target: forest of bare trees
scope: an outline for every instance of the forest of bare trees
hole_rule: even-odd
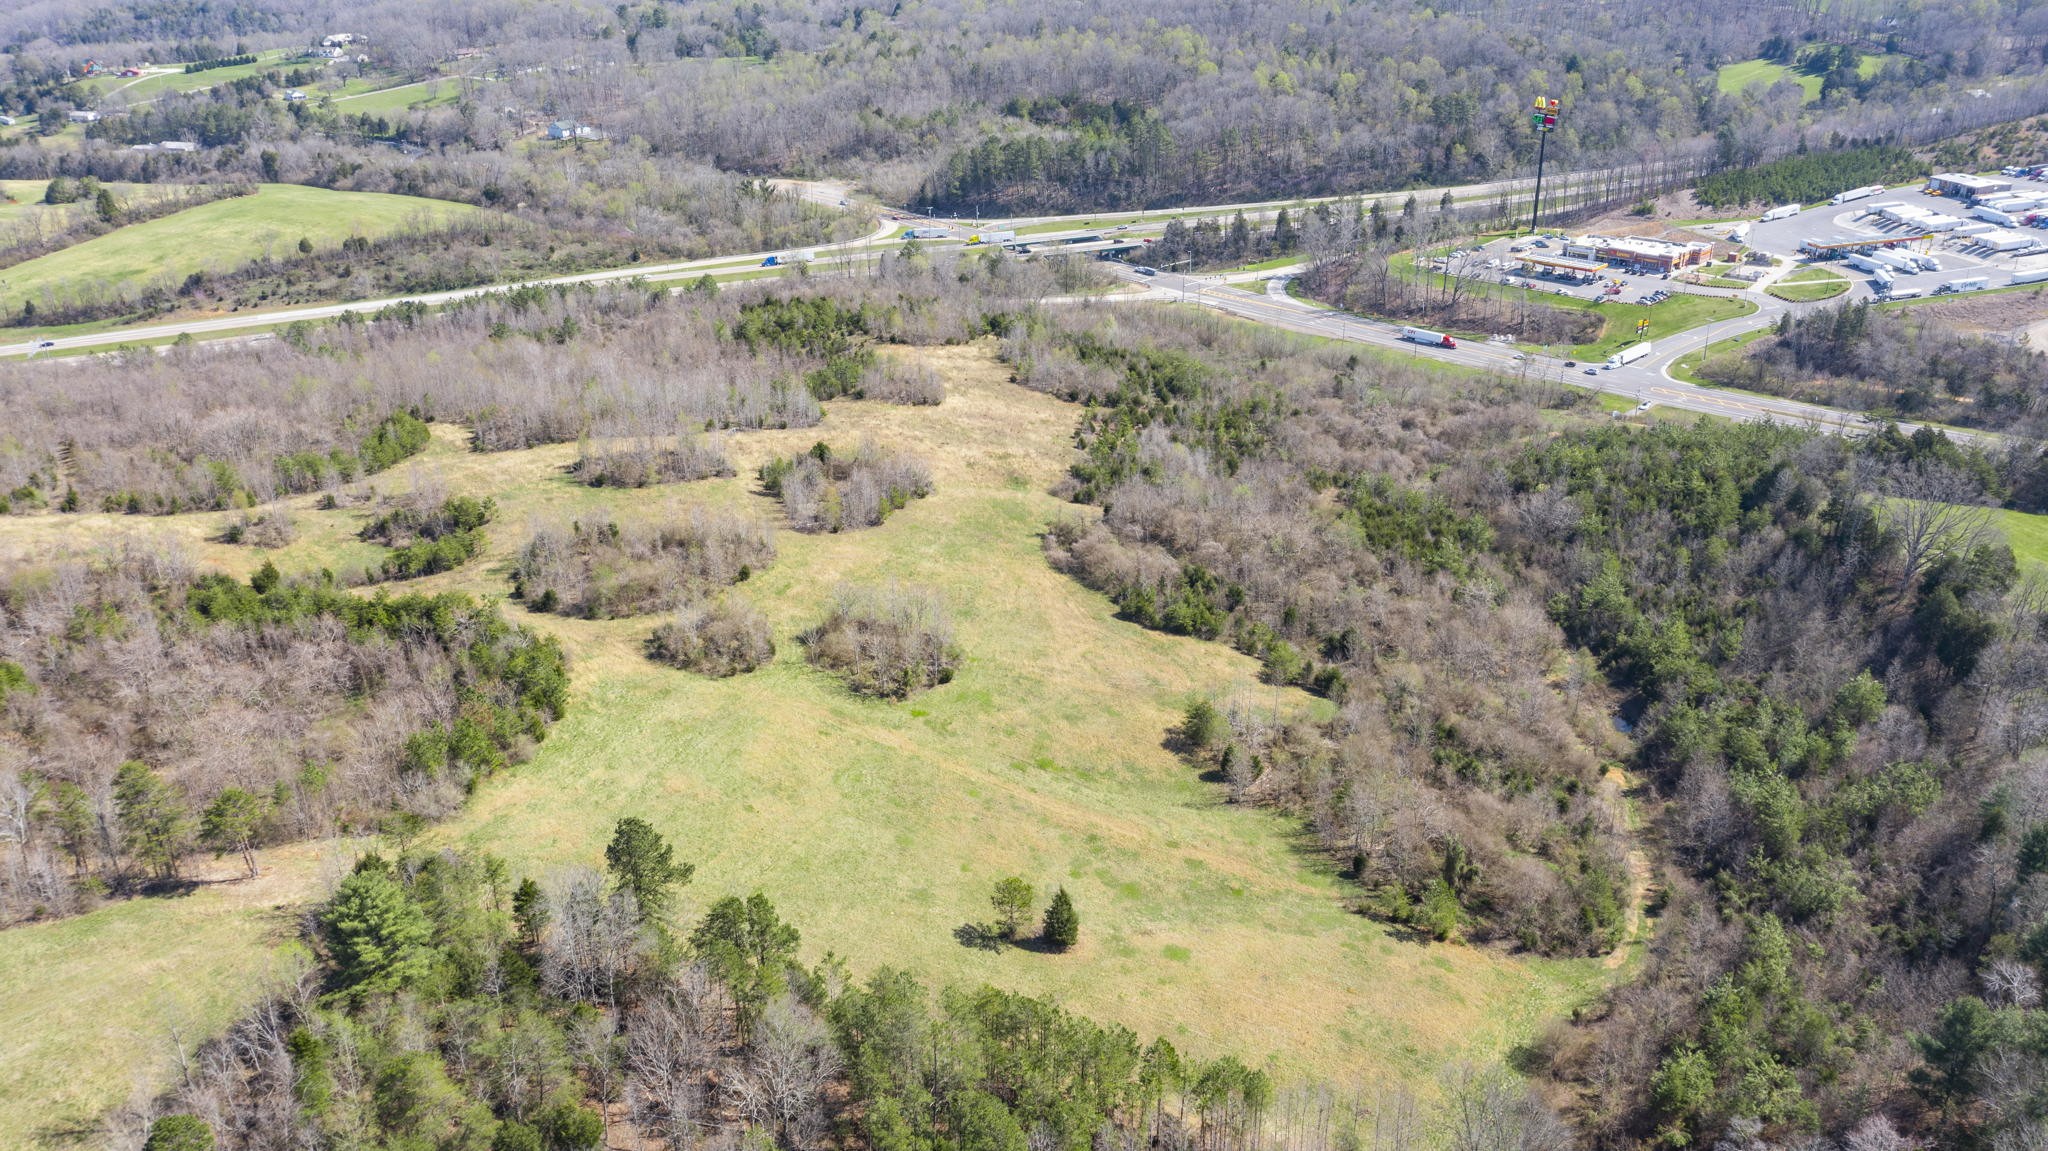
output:
[[[394,811],[434,818],[458,806],[471,783],[525,757],[566,703],[566,672],[559,650],[462,596],[363,599],[319,583],[287,583],[269,566],[246,584],[194,572],[190,560],[167,546],[130,549],[102,563],[12,567],[0,577],[0,898],[0,924],[82,910],[100,898],[176,886],[189,857],[204,847],[247,855],[256,845],[370,829]]]
[[[466,51],[483,61],[455,104],[368,116],[318,102],[290,111],[263,92],[228,87],[136,106],[128,118],[153,139],[222,134],[206,168],[257,178],[426,194],[496,206],[568,231],[672,243],[678,231],[716,243],[767,226],[732,173],[853,176],[899,204],[938,204],[969,214],[1241,199],[1480,181],[1527,173],[1536,144],[1521,115],[1533,87],[1561,97],[1567,110],[1549,157],[1572,168],[1663,173],[1640,191],[1840,138],[1922,145],[2043,110],[2048,94],[2038,69],[2048,32],[2016,6],[1896,12],[1853,6],[1482,4],[1441,11],[1358,5],[1333,13],[1300,2],[1224,11],[1193,4],[1059,8],[1009,3],[971,11],[946,3],[888,10],[776,3],[519,5],[490,2],[423,11],[391,1],[327,8],[266,0],[232,9],[153,10],[140,20],[33,5],[0,21],[0,38],[19,46],[0,85],[0,103],[15,111],[76,106],[82,99],[61,77],[86,57],[187,60],[237,50],[306,45],[345,22],[384,68],[415,77]],[[70,156],[26,146],[0,147],[0,174],[32,178],[56,173],[194,178],[192,161],[127,155],[119,118],[96,130],[114,145]],[[1795,60],[1808,48],[1841,58],[1890,53],[1872,74],[1837,67],[1814,105],[1794,81],[1724,94],[1715,81],[1719,66],[1768,54]],[[563,163],[507,145],[550,116],[599,124],[610,142]],[[384,142],[424,151],[397,157]]]

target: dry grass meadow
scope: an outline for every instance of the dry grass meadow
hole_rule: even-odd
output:
[[[1071,459],[1075,408],[1013,385],[986,346],[917,350],[941,368],[950,395],[937,409],[837,401],[820,428],[738,435],[729,444],[740,477],[633,491],[577,487],[562,474],[575,446],[478,456],[448,427],[420,460],[375,478],[390,489],[426,476],[500,503],[486,557],[418,584],[503,596],[510,564],[534,520],[610,513],[626,520],[706,501],[775,516],[778,506],[754,490],[753,466],[821,440],[849,448],[865,437],[930,461],[937,489],[878,528],[839,535],[778,534],[779,560],[741,586],[774,624],[779,653],[766,669],[718,682],[650,663],[640,647],[656,620],[578,621],[506,609],[513,617],[560,635],[574,660],[574,707],[531,762],[488,784],[438,837],[503,855],[528,873],[571,862],[596,864],[616,818],[646,817],[698,865],[682,915],[728,892],[765,891],[803,932],[806,956],[843,955],[857,977],[889,963],[940,981],[981,981],[1058,996],[1073,1008],[1205,1055],[1224,1053],[1344,1085],[1409,1080],[1425,1091],[1448,1057],[1494,1058],[1613,976],[1597,961],[1533,961],[1470,947],[1414,944],[1345,909],[1348,891],[1282,816],[1228,805],[1161,745],[1186,700],[1199,695],[1285,710],[1318,706],[1309,696],[1258,685],[1253,662],[1222,645],[1153,633],[1115,619],[1107,601],[1047,567],[1037,537],[1055,516],[1090,514],[1045,494]],[[167,1026],[213,1024],[254,989],[290,934],[290,908],[319,892],[336,844],[273,852],[273,875],[246,895],[225,883],[180,899],[119,904],[70,922],[0,932],[0,1126],[50,1143],[167,1070]],[[953,682],[902,704],[858,699],[804,662],[793,635],[819,617],[837,583],[895,581],[933,586],[950,609],[966,663]],[[155,519],[95,515],[0,518],[0,556],[89,552],[130,533],[180,537],[200,562],[246,574],[265,554],[215,541],[226,515]],[[963,947],[955,930],[988,918],[988,887],[1008,873],[1071,891],[1083,917],[1083,944],[1067,955]],[[362,565],[378,550],[353,538],[365,511],[318,511],[295,500],[300,539],[275,557],[286,572]]]

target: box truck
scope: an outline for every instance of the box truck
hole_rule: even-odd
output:
[[[1606,362],[1607,369],[1614,369],[1647,357],[1652,353],[1653,345],[1649,342],[1643,342],[1620,350],[1611,355]]]
[[[1447,348],[1456,348],[1457,344],[1453,338],[1445,334],[1415,327],[1402,327],[1400,331],[1400,337],[1405,340],[1426,345]]]

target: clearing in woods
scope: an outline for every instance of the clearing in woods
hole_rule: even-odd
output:
[[[628,813],[649,819],[698,869],[678,912],[688,919],[722,894],[764,891],[802,932],[807,959],[837,952],[860,978],[889,963],[938,981],[984,982],[1058,997],[1074,1009],[1207,1056],[1234,1051],[1251,1062],[1349,1085],[1404,1080],[1426,1094],[1448,1058],[1495,1059],[1614,978],[1600,960],[1538,961],[1470,947],[1410,943],[1345,908],[1354,891],[1305,847],[1298,825],[1277,813],[1231,806],[1161,745],[1188,699],[1205,695],[1289,713],[1320,702],[1256,683],[1256,664],[1221,644],[1154,633],[1116,619],[1109,601],[1048,568],[1038,535],[1056,517],[1092,514],[1046,494],[1071,459],[1077,408],[1013,385],[986,345],[902,352],[938,365],[949,393],[936,409],[834,401],[820,428],[738,434],[728,445],[740,477],[638,490],[581,488],[563,475],[573,444],[485,456],[464,451],[461,430],[442,426],[422,459],[374,478],[386,490],[431,475],[453,492],[494,495],[500,508],[486,556],[416,586],[503,595],[510,563],[535,520],[612,514],[629,521],[703,503],[777,513],[751,479],[760,461],[823,441],[848,448],[866,438],[929,460],[937,489],[875,529],[819,536],[778,533],[779,560],[740,587],[774,623],[778,655],[764,670],[718,682],[649,663],[641,646],[656,619],[581,622],[506,607],[510,616],[561,636],[573,659],[573,709],[528,763],[481,787],[468,808],[432,833],[439,839],[497,853],[527,874],[570,863],[598,865],[613,822]],[[123,1096],[141,1073],[162,1070],[163,1019],[148,987],[118,983],[91,996],[92,1035],[62,1038],[86,997],[38,996],[11,979],[0,1001],[0,1035],[39,1035],[36,1079],[0,1063],[0,1130],[49,1132]],[[861,700],[806,664],[793,635],[820,616],[837,583],[895,581],[935,586],[950,609],[966,663],[953,682],[902,704]],[[278,899],[236,900],[228,883],[183,900],[125,903],[70,922],[0,932],[0,975],[33,962],[69,982],[144,961],[168,937],[208,953],[261,938]],[[125,532],[181,537],[201,562],[248,574],[264,553],[214,542],[225,513],[163,518],[45,515],[0,519],[0,554],[88,551]],[[1072,892],[1084,921],[1081,946],[1065,956],[963,946],[958,929],[989,920],[988,890],[1006,874]],[[292,501],[301,537],[274,557],[286,572],[364,564],[376,552],[353,538],[367,511],[314,511],[310,497]],[[303,899],[315,896],[337,845],[307,845],[265,859]],[[191,973],[185,993],[224,1005],[255,991],[254,962]],[[87,1067],[97,1070],[53,1108],[20,1088]]]
[[[178,281],[194,272],[227,272],[263,256],[296,257],[299,238],[307,238],[320,250],[331,250],[350,236],[378,237],[412,226],[436,226],[481,209],[446,201],[394,194],[340,191],[285,184],[265,184],[251,195],[224,199],[121,228],[67,248],[7,268],[0,275],[0,310],[19,312],[23,302],[119,294],[124,288],[152,281]]]

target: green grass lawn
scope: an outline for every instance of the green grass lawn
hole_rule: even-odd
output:
[[[1652,306],[1609,304],[1602,307],[1606,323],[1600,340],[1570,349],[1572,358],[1583,360],[1604,358],[1623,346],[1635,342],[1634,324],[1637,319],[1646,318],[1652,323],[1646,338],[1655,341],[1704,325],[1755,313],[1758,305],[1747,300],[1682,292],[1675,292],[1663,302]]]
[[[1284,714],[1327,708],[1320,699],[1258,683],[1256,663],[1225,645],[1148,631],[1115,618],[1111,603],[1047,566],[1038,535],[1055,517],[1093,514],[1046,494],[1071,461],[1076,408],[1015,386],[985,345],[908,352],[939,367],[949,395],[937,409],[835,401],[821,428],[739,434],[728,446],[741,477],[635,491],[579,487],[562,474],[574,444],[492,455],[467,452],[460,430],[443,427],[416,469],[456,492],[491,493],[501,509],[484,558],[418,585],[498,595],[534,518],[645,517],[700,503],[776,515],[747,477],[769,456],[868,440],[930,460],[936,490],[875,529],[820,536],[778,535],[779,559],[742,586],[773,624],[779,652],[765,669],[713,681],[650,664],[641,648],[654,620],[584,621],[509,612],[560,637],[572,658],[572,709],[529,763],[488,784],[435,836],[500,854],[529,874],[568,863],[597,864],[614,821],[629,813],[648,819],[698,868],[679,911],[688,918],[725,893],[763,890],[804,934],[805,957],[840,954],[860,977],[886,962],[941,980],[1056,994],[1074,1009],[1203,1056],[1232,1052],[1282,1075],[1323,1077],[1346,1087],[1401,1081],[1427,1096],[1446,1059],[1497,1060],[1617,976],[1598,960],[1542,961],[1472,947],[1411,943],[1346,909],[1358,892],[1305,844],[1298,824],[1275,812],[1229,805],[1162,745],[1188,699],[1235,699]],[[34,1084],[77,1084],[67,1116],[163,1072],[156,988],[136,979],[94,987],[94,975],[167,938],[209,954],[261,937],[264,911],[187,936],[193,900],[136,902],[98,914],[119,920],[98,933],[69,925],[0,933],[0,973],[57,970],[67,994],[0,997],[0,1029],[38,1028]],[[897,581],[933,586],[950,609],[966,662],[952,683],[899,704],[860,699],[805,663],[793,635],[821,615],[835,585]],[[97,549],[132,531],[181,539],[200,563],[246,576],[265,554],[215,541],[227,512],[174,517],[20,516],[0,520],[0,552]],[[988,918],[987,889],[1009,873],[1073,893],[1084,921],[1082,944],[1067,955],[962,947],[956,929]],[[362,510],[315,511],[310,497],[292,501],[301,536],[275,558],[289,572],[360,562]],[[225,1004],[252,993],[255,965],[234,969],[194,965],[181,991]],[[45,1131],[56,1117],[39,1095],[0,1089],[0,1125],[11,1131]],[[50,1003],[92,1021],[99,1039],[40,1039]],[[318,866],[299,864],[302,894],[315,890]]]
[[[1765,290],[1773,296],[1792,302],[1807,302],[1830,298],[1847,292],[1851,286],[1849,280],[1838,273],[1826,268],[1808,267],[1792,272]]]
[[[1723,94],[1735,95],[1754,85],[1771,86],[1781,81],[1790,80],[1798,84],[1804,92],[1806,102],[1819,99],[1823,81],[1821,77],[1802,74],[1785,65],[1761,59],[1754,59],[1722,66],[1717,73],[1717,86]]]
[[[2038,570],[2048,570],[2048,515],[2035,514],[2003,509],[1996,511],[1996,526],[2004,532],[2016,559],[2024,567],[2031,567]]]
[[[1700,386],[1719,386],[1700,377],[1696,374],[1696,368],[1714,357],[1742,348],[1755,341],[1774,334],[1773,328],[1765,327],[1738,336],[1716,341],[1677,359],[1670,366],[1671,376],[1685,382]]]
[[[392,115],[413,109],[454,104],[460,96],[461,82],[454,78],[444,78],[418,83],[409,83],[334,97],[335,110],[349,114]]]
[[[129,103],[147,101],[168,92],[187,92],[213,87],[282,67],[319,67],[325,61],[312,61],[286,65],[288,51],[280,49],[259,53],[255,63],[213,69],[188,74],[181,70],[139,78],[103,77],[81,82],[103,97],[116,92]]]
[[[227,271],[267,254],[292,255],[301,236],[322,248],[331,248],[352,235],[381,235],[421,222],[439,223],[479,209],[449,202],[377,193],[345,192],[291,185],[264,185],[254,195],[218,201],[112,232],[0,271],[0,308],[19,312],[24,299],[64,298],[83,289],[109,291],[162,278],[180,279],[194,271]]]

